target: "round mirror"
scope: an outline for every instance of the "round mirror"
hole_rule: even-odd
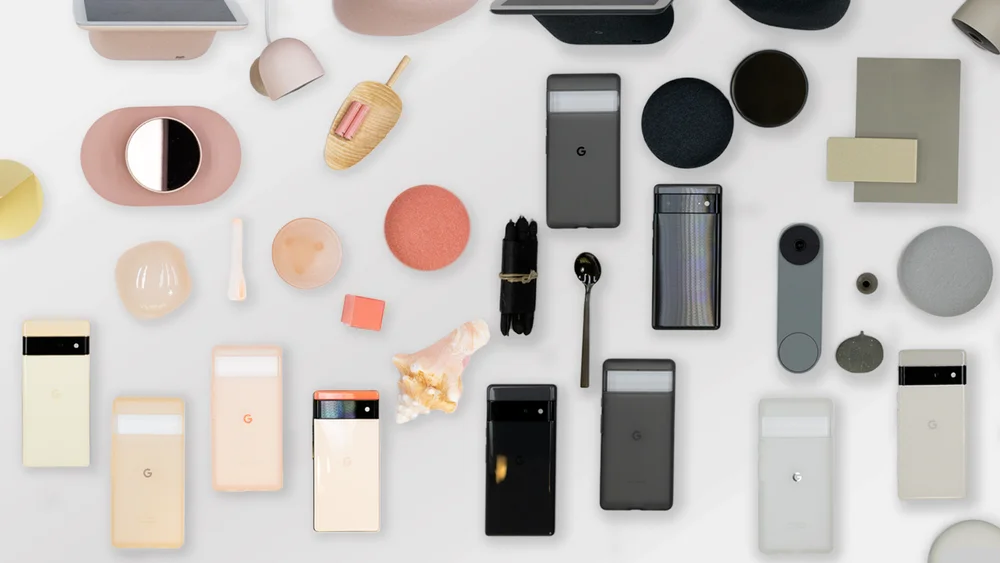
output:
[[[181,121],[170,118],[156,118],[145,122],[132,133],[126,148],[126,162],[130,173],[137,183],[147,190],[159,193],[169,193],[177,191],[189,185],[196,176],[200,168],[202,154],[200,142],[193,130]]]

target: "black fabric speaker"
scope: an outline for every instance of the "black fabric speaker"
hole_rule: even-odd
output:
[[[729,0],[736,6],[754,20],[766,25],[783,28],[803,30],[820,30],[829,28],[838,23],[845,15],[850,5],[850,0]]]
[[[651,15],[624,15],[534,16],[555,38],[565,43],[577,45],[612,45],[635,44],[653,44],[662,40],[671,32],[674,22],[674,9],[671,5],[663,13]]]
[[[688,169],[701,167],[717,159],[728,148],[734,129],[734,115],[730,103],[720,90],[708,82],[694,78],[680,78],[664,84],[651,95],[644,109],[641,122],[642,132],[647,145],[653,154],[665,163],[678,168]]]

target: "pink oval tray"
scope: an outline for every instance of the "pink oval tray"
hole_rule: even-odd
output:
[[[238,174],[241,163],[241,146],[236,132],[226,119],[217,113],[202,107],[183,106],[179,107],[136,107],[119,109],[106,114],[93,124],[84,139],[81,152],[81,162],[84,174],[92,189],[105,199],[116,204],[128,206],[177,206],[201,204],[218,198],[232,186]],[[187,124],[197,135],[202,145],[202,165],[195,179],[183,189],[170,193],[155,193],[142,188],[130,175],[125,161],[126,145],[133,131],[144,122],[155,117],[175,118]]]

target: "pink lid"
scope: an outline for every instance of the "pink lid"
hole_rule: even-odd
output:
[[[334,11],[340,22],[350,30],[360,34],[380,36],[400,36],[417,34],[430,29],[461,15],[476,4],[476,0],[334,0]]]

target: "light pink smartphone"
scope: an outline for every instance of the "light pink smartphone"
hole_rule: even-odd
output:
[[[318,532],[378,532],[380,527],[379,393],[375,391],[317,391],[314,395],[313,455],[314,459],[314,530]]]
[[[219,491],[275,491],[282,489],[283,477],[282,372],[281,367],[282,352],[280,348],[269,346],[238,347],[234,346],[220,346],[213,350],[212,401],[212,448],[213,488]]]

